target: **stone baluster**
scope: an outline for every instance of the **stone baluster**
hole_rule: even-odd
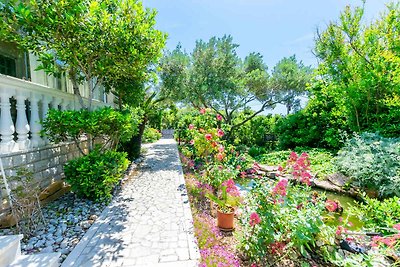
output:
[[[12,151],[15,145],[13,138],[15,137],[13,136],[15,129],[11,114],[11,106],[10,99],[11,95],[4,89],[0,91],[0,107],[1,111],[0,120],[0,130],[1,138],[0,149],[1,153],[7,153]]]
[[[63,100],[61,100],[60,104],[62,112],[63,111],[67,110],[67,106],[68,104],[66,100],[64,98]]]
[[[39,102],[40,98],[36,94],[32,94],[30,103],[31,115],[30,121],[31,139],[31,146],[36,148],[40,146],[44,143],[40,135],[41,130],[42,126],[40,122],[39,111]]]
[[[51,103],[52,99],[50,96],[47,96],[45,95],[42,100],[42,111],[43,115],[42,119],[43,121],[46,117],[49,110],[49,104]],[[43,138],[45,144],[47,144],[49,143],[49,139],[45,136]]]
[[[16,98],[17,119],[16,122],[17,142],[19,150],[24,150],[28,148],[29,147],[29,143],[28,134],[30,130],[30,127],[27,118],[26,113],[26,109],[25,100],[27,99],[26,95],[20,92],[18,92]]]

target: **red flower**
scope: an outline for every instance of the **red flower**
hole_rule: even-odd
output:
[[[250,221],[249,222],[250,226],[254,226],[260,223],[261,221],[260,217],[259,216],[256,212],[252,212],[254,213],[251,213],[250,217]]]
[[[217,136],[220,137],[224,136],[224,134],[223,130],[219,129],[217,131]]]
[[[212,135],[210,134],[205,134],[205,137],[207,140],[211,140],[212,139]]]
[[[201,108],[199,112],[201,113],[199,114],[205,114],[206,113],[206,109],[205,108]]]
[[[190,124],[188,128],[190,129],[188,130],[190,130],[194,129],[194,125],[192,124]]]
[[[216,156],[216,158],[220,161],[222,161],[224,159],[224,155],[222,153],[218,153]]]
[[[330,212],[334,212],[338,209],[338,205],[336,201],[331,200],[327,199],[329,200],[326,200],[325,204],[325,208]]]
[[[219,122],[220,121],[223,119],[222,115],[218,114],[217,113],[216,118]]]

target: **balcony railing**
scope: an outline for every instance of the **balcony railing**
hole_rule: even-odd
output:
[[[4,154],[12,152],[21,151],[44,146],[48,143],[47,139],[41,136],[42,127],[40,121],[44,119],[49,109],[52,108],[63,110],[77,110],[81,108],[77,96],[72,94],[60,91],[56,89],[0,74],[0,133],[1,137],[0,148],[0,154]],[[102,107],[108,104],[96,100],[92,100],[93,107]],[[83,99],[87,103],[89,99]]]

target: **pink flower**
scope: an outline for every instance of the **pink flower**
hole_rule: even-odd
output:
[[[239,166],[238,164],[236,167],[237,170],[240,170],[241,168],[240,164]]]
[[[279,165],[278,167],[278,171],[281,172],[283,171],[283,167]]]
[[[297,153],[296,153],[293,151],[292,151],[289,157],[289,160],[294,162],[297,161],[298,157]]]
[[[217,136],[220,137],[224,136],[224,134],[223,130],[219,129],[217,131]]]
[[[254,162],[253,164],[253,168],[256,170],[260,170],[261,168],[261,167],[258,162]]]
[[[222,161],[224,159],[224,155],[222,153],[218,153],[216,156],[216,158],[220,161]]]
[[[243,170],[240,174],[240,176],[241,178],[245,178],[247,173],[244,171]]]
[[[201,113],[199,114],[205,114],[206,113],[206,109],[205,108],[201,108],[199,112]]]
[[[211,140],[212,139],[212,135],[210,134],[205,134],[205,137],[207,140]]]
[[[261,222],[261,220],[259,216],[256,212],[253,212],[252,214],[251,212],[249,224],[253,227]]]
[[[190,124],[188,128],[190,129],[188,130],[190,130],[194,129],[194,125],[192,124]]]
[[[190,140],[189,144],[190,142],[190,145],[194,145],[195,141],[194,140]]]
[[[219,122],[220,121],[223,119],[222,115],[218,114],[217,113],[216,118]]]
[[[327,199],[329,200],[326,200],[325,204],[325,208],[330,212],[334,212],[338,209],[338,205],[335,201],[331,200]]]
[[[240,197],[240,192],[235,183],[233,179],[231,179],[224,181],[222,184],[222,186],[226,186],[226,192],[232,196]]]
[[[393,225],[393,228],[400,231],[400,223]]]
[[[279,181],[274,188],[273,187],[272,193],[274,196],[277,195],[286,196],[287,192],[286,193],[286,188],[288,184],[288,180],[287,179],[283,179]]]
[[[220,145],[222,146],[219,146],[218,151],[222,153],[223,151],[224,153],[224,146]]]

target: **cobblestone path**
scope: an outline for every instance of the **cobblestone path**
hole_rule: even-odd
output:
[[[125,184],[120,192],[103,212],[61,266],[181,266],[197,266],[199,255],[192,230],[192,217],[184,183],[183,175],[178,155],[176,142],[172,139],[161,139],[156,143],[146,146],[148,152],[138,174]]]

